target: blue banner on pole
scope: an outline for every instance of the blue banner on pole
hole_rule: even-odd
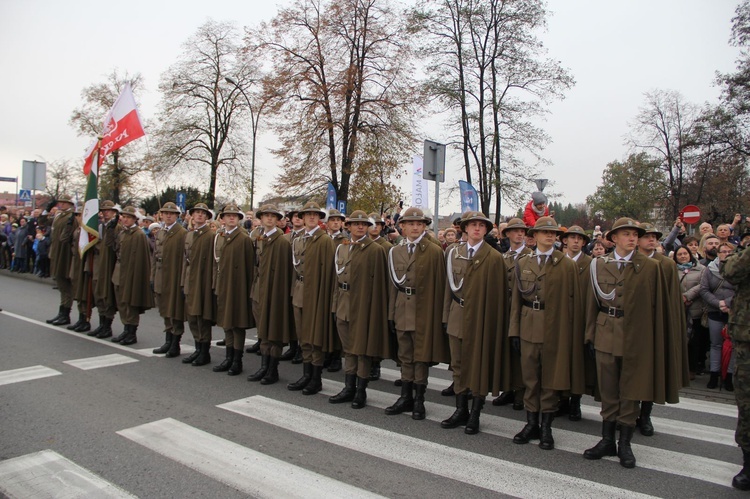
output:
[[[478,200],[478,195],[476,189],[472,185],[465,181],[459,179],[459,184],[461,200],[461,212],[463,213],[467,211],[478,211],[479,207]]]
[[[336,191],[332,183],[329,182],[327,186],[326,209],[327,210],[335,209],[337,205],[337,196]]]

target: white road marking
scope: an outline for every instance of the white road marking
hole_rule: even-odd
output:
[[[21,382],[54,376],[63,374],[59,371],[40,365],[28,367],[10,370],[0,372],[0,386],[3,385]]]
[[[564,475],[423,440],[322,413],[309,409],[259,396],[254,396],[217,406],[278,427],[368,455],[500,493],[523,497],[582,497],[650,497],[641,494],[575,477]]]
[[[64,363],[83,370],[88,370],[114,366],[138,362],[138,360],[124,355],[116,354],[111,354],[107,355],[87,358],[64,361]]]
[[[290,497],[327,499],[333,497],[382,497],[358,488],[255,451],[170,418],[168,418],[116,432],[118,434],[201,473],[255,497],[271,498]]]
[[[131,498],[135,497],[111,483],[51,450],[45,450],[36,453],[10,459],[0,462],[0,492],[11,498],[33,498],[37,499],[48,498],[52,499],[93,497],[98,498]]]

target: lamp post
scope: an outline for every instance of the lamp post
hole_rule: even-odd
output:
[[[251,114],[252,145],[251,168],[250,202],[250,209],[254,208],[254,187],[255,169],[256,147],[256,141],[259,121],[261,112],[267,101],[265,99],[258,108],[256,113],[250,100],[246,93],[236,80],[226,75],[225,81],[235,87],[242,94],[246,101]]]

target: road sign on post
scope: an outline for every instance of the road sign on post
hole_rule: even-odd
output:
[[[683,223],[692,225],[699,222],[701,215],[700,210],[697,206],[693,205],[687,205],[679,212],[679,217]]]
[[[542,193],[548,182],[548,179],[537,179],[536,178],[535,183],[539,191]]]
[[[183,192],[177,192],[176,199],[176,205],[184,212],[186,208],[186,194]]]
[[[31,190],[42,190],[46,189],[46,163],[42,162],[24,160],[22,163],[22,189]]]
[[[429,140],[424,140],[423,167],[423,179],[439,182],[445,182],[445,169],[446,145]]]
[[[19,200],[23,202],[30,202],[32,199],[31,194],[31,190],[25,189],[21,189],[19,192]]]

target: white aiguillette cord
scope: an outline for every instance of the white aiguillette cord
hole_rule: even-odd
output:
[[[449,285],[451,289],[454,293],[458,291],[462,288],[464,278],[462,277],[460,282],[457,284],[455,284],[453,276],[453,266],[452,261],[454,257],[456,250],[460,248],[461,245],[466,243],[462,243],[457,246],[453,247],[449,253],[448,257],[447,266],[447,274]]]
[[[388,257],[390,276],[393,282],[397,287],[402,286],[406,279],[406,272],[401,279],[397,279],[396,273],[393,262],[393,252],[397,246],[394,246],[389,250]],[[400,246],[404,245],[403,241]]]
[[[633,262],[626,260],[618,260],[608,257],[599,257],[591,262],[590,269],[590,273],[592,284],[599,298],[603,300],[610,301],[614,299],[616,295],[616,290],[614,289],[609,293],[604,293],[600,288],[597,277],[597,269],[596,260],[601,258],[605,264],[612,262],[623,264],[629,264]]]

